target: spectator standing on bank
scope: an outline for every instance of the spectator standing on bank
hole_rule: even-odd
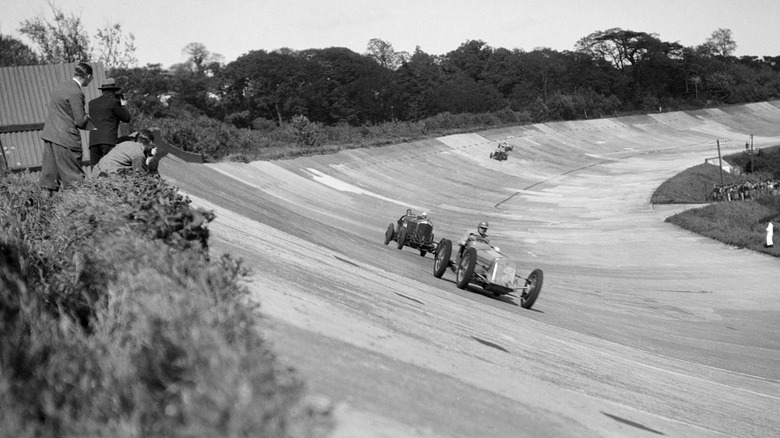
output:
[[[73,78],[58,85],[52,90],[48,106],[48,112],[41,138],[44,142],[41,173],[39,181],[39,186],[46,191],[46,195],[50,196],[61,187],[66,188],[84,180],[85,175],[81,164],[83,155],[80,129],[85,129],[90,121],[90,117],[85,110],[85,97],[82,88],[87,86],[92,80],[93,68],[87,63],[81,62],[76,65]]]
[[[773,222],[769,221],[766,228],[766,247],[768,248],[772,248],[773,246]]]
[[[104,156],[117,144],[118,130],[120,122],[128,123],[131,119],[131,115],[126,107],[127,103],[119,92],[121,89],[113,78],[109,78],[98,88],[102,91],[102,95],[90,101],[88,105],[89,114],[94,126],[90,133],[90,163],[93,169]]]
[[[92,169],[92,176],[103,176],[125,170],[154,173],[158,169],[159,159],[157,156],[157,151],[154,145],[154,135],[151,131],[144,129],[139,132],[135,141],[124,141],[115,146],[106,156],[102,157],[98,164]]]

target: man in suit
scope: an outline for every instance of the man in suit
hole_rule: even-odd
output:
[[[118,130],[120,122],[128,122],[132,119],[129,111],[125,108],[126,102],[116,94],[121,90],[114,78],[109,78],[98,88],[102,91],[102,95],[90,101],[88,105],[89,113],[94,127],[90,134],[90,162],[93,169],[104,156],[117,144]]]
[[[155,136],[150,130],[144,129],[137,134],[135,141],[124,141],[118,144],[105,156],[100,161],[93,169],[92,175],[97,177],[101,176],[105,176],[123,171],[133,171],[149,173],[156,173],[160,157],[154,144]]]
[[[91,82],[93,70],[89,64],[82,62],[75,67],[73,78],[60,84],[52,90],[48,106],[48,114],[41,137],[44,143],[41,174],[38,185],[45,190],[45,195],[50,196],[61,187],[66,188],[84,180],[85,176],[81,164],[83,154],[82,149],[80,129],[85,129],[90,120],[90,116],[85,112],[85,97],[82,88],[87,86]]]

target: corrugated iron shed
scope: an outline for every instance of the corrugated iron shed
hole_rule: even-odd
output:
[[[64,63],[0,68],[0,149],[9,169],[20,169],[40,167],[42,157],[43,143],[40,136],[46,118],[48,101],[52,89],[61,82],[72,78],[76,63]],[[105,71],[101,62],[90,63],[93,68],[93,80],[84,90],[86,103],[102,94],[98,88],[105,79]],[[88,159],[88,135],[82,135],[82,145],[84,153],[84,159]]]

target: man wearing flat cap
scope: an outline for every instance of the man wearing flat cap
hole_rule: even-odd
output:
[[[131,120],[131,115],[127,109],[125,100],[117,94],[121,89],[113,78],[107,78],[99,88],[102,92],[102,95],[90,101],[88,105],[89,111],[94,128],[90,131],[90,162],[93,169],[102,157],[106,155],[117,144],[119,121],[127,123]]]

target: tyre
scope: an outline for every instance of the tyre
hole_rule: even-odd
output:
[[[476,263],[477,257],[476,249],[472,247],[468,247],[464,252],[458,264],[458,267],[456,273],[456,284],[458,288],[465,289],[469,283],[473,275]]]
[[[402,228],[397,237],[397,248],[400,250],[404,247],[406,238],[406,229]]]
[[[493,159],[494,158],[494,154],[492,151],[490,154],[490,158]]]
[[[441,278],[449,265],[452,249],[452,242],[446,239],[442,239],[437,247],[434,258],[434,262],[433,275],[437,278]]]
[[[543,281],[543,271],[539,269],[534,269],[531,273],[526,281],[526,290],[521,296],[521,305],[523,308],[530,309],[533,305],[538,297],[542,287]]]
[[[392,223],[388,226],[385,235],[384,245],[388,245],[389,243],[393,238],[394,231],[394,227]]]

